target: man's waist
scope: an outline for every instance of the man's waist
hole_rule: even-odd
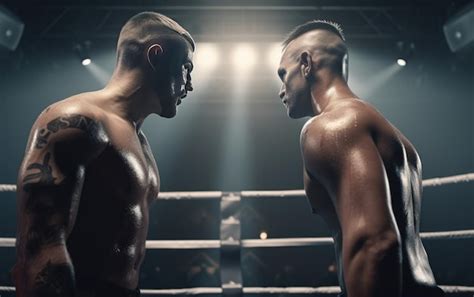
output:
[[[83,291],[87,291],[93,293],[96,297],[103,296],[126,297],[135,297],[140,296],[140,290],[137,288],[131,289],[118,285],[111,281],[92,277],[82,276],[78,276],[76,279],[76,287],[78,292]]]

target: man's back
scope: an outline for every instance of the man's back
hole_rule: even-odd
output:
[[[350,155],[352,165],[341,173],[342,177],[334,175],[331,181],[318,177],[318,173],[305,170],[305,188],[314,211],[320,214],[329,226],[334,238],[339,271],[339,281],[344,289],[344,258],[343,251],[344,233],[341,226],[347,219],[341,213],[353,215],[353,207],[338,200],[335,183],[341,183],[340,179],[352,179],[360,189],[370,191],[370,179],[359,179],[360,173],[359,164],[373,161],[365,159],[363,151],[374,147],[381,162],[384,177],[389,189],[389,202],[399,234],[401,247],[403,296],[425,296],[419,294],[435,294],[438,290],[423,246],[419,236],[420,213],[422,188],[421,169],[421,162],[413,145],[377,111],[366,103],[356,99],[342,99],[306,124],[302,132],[301,142],[304,160],[313,158],[309,154],[323,154],[317,158],[322,158],[326,164],[335,164]],[[368,202],[362,210],[368,216],[376,216],[382,213],[377,204]],[[371,143],[366,148],[364,143],[357,144],[358,135],[368,138]],[[349,193],[349,198],[356,204],[361,195]],[[356,223],[362,226],[370,222],[362,216]],[[356,149],[344,150],[350,146],[360,146]]]
[[[25,246],[19,245],[19,254],[25,257],[31,256],[31,251],[26,248],[31,236],[32,228],[29,223],[36,214],[29,211],[32,200],[37,199],[35,194],[28,190],[28,184],[37,183],[37,174],[31,164],[38,163],[38,156],[46,153],[50,156],[49,160],[43,159],[39,164],[50,171],[50,182],[41,186],[46,195],[44,204],[51,208],[53,217],[61,204],[65,205],[62,214],[68,212],[67,225],[64,236],[66,249],[74,270],[79,297],[82,289],[88,291],[104,282],[131,289],[137,288],[139,268],[145,253],[145,243],[148,225],[148,208],[152,199],[157,197],[159,185],[159,176],[151,151],[144,135],[124,119],[101,108],[100,103],[104,95],[100,91],[78,95],[59,102],[46,109],[40,116],[33,127],[19,179],[24,188],[19,193],[19,243],[24,242]],[[58,195],[62,202],[48,201],[58,186],[68,179],[72,181],[69,192],[76,192],[76,195],[62,193]],[[90,138],[94,142],[100,142],[100,149],[90,153],[85,152],[74,143],[81,143],[80,137]],[[64,168],[81,159],[83,152],[87,157],[87,161],[81,162],[82,171],[81,176]],[[47,234],[47,227],[53,223],[40,220],[38,233]],[[59,136],[66,133],[70,134],[67,144],[60,140],[49,143]],[[36,249],[41,250],[46,245],[40,244]]]

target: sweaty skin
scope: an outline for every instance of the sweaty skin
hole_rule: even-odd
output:
[[[193,88],[191,80],[192,60],[195,44],[188,32],[172,19],[154,12],[143,12],[132,17],[122,28],[117,47],[117,66],[108,84],[101,90],[77,95],[58,102],[44,110],[33,125],[17,181],[17,204],[18,216],[17,239],[17,261],[12,271],[18,297],[95,297],[99,296],[134,297],[139,295],[138,283],[140,266],[144,258],[150,204],[158,196],[160,182],[157,167],[147,140],[140,127],[151,113],[169,119],[176,115],[177,107]]]
[[[69,270],[74,275],[78,287],[77,296],[88,296],[86,292],[81,292],[81,281],[105,280],[118,286],[133,289],[137,288],[139,269],[145,253],[145,243],[148,226],[148,211],[150,203],[156,198],[159,191],[159,174],[145,134],[125,120],[102,109],[94,103],[100,95],[93,93],[86,93],[56,103],[41,114],[33,127],[19,175],[18,197],[19,201],[19,223],[18,241],[19,261],[14,270],[27,268],[25,285],[18,288],[44,285],[42,296],[72,296],[71,292],[63,291],[56,295],[48,295],[49,291],[58,291],[48,280],[55,277],[55,269]],[[44,268],[41,258],[47,258],[50,263]]]
[[[300,142],[304,164],[304,180],[306,192],[314,212],[322,216],[328,225],[333,237],[342,297],[402,297],[443,296],[443,292],[437,287],[419,234],[422,187],[421,162],[413,145],[373,107],[359,99],[348,86],[346,73],[348,51],[343,39],[335,31],[340,30],[326,22],[312,21],[298,28],[310,28],[289,40],[284,48],[278,71],[282,84],[279,94],[290,118],[311,117],[302,130]]]
[[[428,261],[427,255],[419,235],[421,198],[422,192],[421,161],[413,145],[392,125],[378,112],[368,104],[356,98],[346,98],[334,102],[326,107],[324,112],[308,121],[301,132],[301,146],[305,166],[304,175],[305,190],[314,212],[322,216],[330,229],[334,240],[339,280],[344,295],[348,287],[359,296],[375,296],[373,292],[366,292],[364,285],[368,282],[380,282],[380,287],[390,288],[390,282],[401,273],[401,296],[441,296]],[[375,266],[385,261],[394,270],[383,275],[371,275],[369,279],[364,279],[364,269],[372,269],[362,262]],[[371,237],[378,240],[371,242]]]

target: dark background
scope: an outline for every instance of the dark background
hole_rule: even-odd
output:
[[[472,50],[454,54],[449,51],[442,29],[444,22],[469,1],[194,1],[90,1],[5,1],[5,5],[26,24],[25,34],[16,52],[0,52],[0,124],[2,128],[0,155],[0,183],[15,183],[30,127],[38,114],[51,103],[77,93],[101,88],[114,67],[116,38],[121,27],[129,17],[143,10],[154,10],[173,18],[191,32],[198,44],[210,42],[221,51],[215,69],[200,72],[199,67],[207,62],[196,60],[194,79],[196,90],[180,105],[176,119],[166,119],[151,115],[143,125],[160,169],[163,191],[221,190],[225,191],[302,189],[302,165],[299,149],[299,131],[306,120],[289,120],[278,97],[279,84],[275,68],[268,65],[269,49],[295,26],[309,20],[321,18],[339,22],[345,31],[350,52],[350,85],[356,93],[375,106],[413,142],[422,157],[425,178],[473,172],[473,137],[474,61]],[[308,286],[337,285],[336,275],[327,268],[334,262],[332,247],[314,248],[272,248],[243,250],[242,259],[245,286]],[[329,236],[322,219],[311,214],[309,206],[303,198],[289,199],[259,199],[243,201],[243,238],[257,238],[264,229],[271,238]],[[184,251],[149,250],[142,268],[140,287],[145,288],[172,288],[202,286],[220,286],[219,267],[219,251]],[[151,209],[149,239],[219,239],[219,201],[198,201],[158,201]],[[421,227],[423,231],[473,229],[474,183],[425,189]],[[474,285],[474,239],[464,240],[428,240],[424,242],[438,283],[445,285]],[[15,193],[1,193],[0,237],[15,237]],[[255,47],[258,62],[244,75],[235,71],[232,52],[241,41]],[[0,285],[12,285],[7,272],[14,263],[14,248],[2,248],[0,252]],[[81,64],[73,49],[77,43],[90,45],[90,54],[99,76]],[[414,49],[406,67],[401,68],[394,63],[400,53],[398,45],[412,44]]]

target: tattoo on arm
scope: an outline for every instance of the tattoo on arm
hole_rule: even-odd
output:
[[[62,242],[64,238],[62,231],[66,222],[55,218],[55,214],[61,214],[61,216],[67,216],[70,205],[70,199],[64,199],[64,195],[69,195],[65,187],[69,181],[67,178],[59,183],[55,184],[56,179],[53,175],[53,171],[50,165],[51,153],[47,151],[42,163],[36,163],[30,164],[27,168],[28,171],[35,170],[40,172],[34,172],[24,177],[23,182],[23,188],[25,192],[36,192],[26,200],[25,210],[32,215],[33,222],[27,234],[26,247],[27,251],[32,255],[39,251],[42,246]],[[55,186],[57,190],[53,193],[45,194],[43,190],[50,186]]]
[[[51,121],[47,124],[46,128],[41,129],[37,138],[35,146],[38,149],[44,148],[48,142],[49,137],[53,134],[63,129],[76,128],[88,132],[99,131],[99,124],[92,119],[82,115],[73,115],[67,116],[59,117]]]
[[[23,182],[23,189],[28,192],[33,184],[39,183],[47,185],[52,185],[56,179],[53,176],[52,172],[52,168],[49,163],[51,157],[51,153],[47,152],[44,158],[42,163],[32,163],[27,167],[27,171],[34,170],[38,170],[40,172],[32,173],[24,177]]]
[[[36,140],[35,147],[37,149],[42,149],[46,147],[51,136],[61,130],[72,128],[79,129],[89,134],[96,136],[100,134],[101,128],[100,124],[96,121],[83,115],[74,114],[72,115],[59,117],[54,119],[47,124],[46,127],[40,130]],[[49,163],[51,159],[51,152],[47,152],[42,163],[35,163],[29,164],[26,170],[39,170],[39,172],[30,173],[30,174],[23,178],[23,189],[28,192],[34,184],[53,185],[56,179],[53,175],[53,171]]]
[[[74,296],[74,273],[72,268],[70,264],[65,263],[59,264],[53,264],[49,260],[45,267],[36,275],[34,288],[38,297],[70,297]]]

